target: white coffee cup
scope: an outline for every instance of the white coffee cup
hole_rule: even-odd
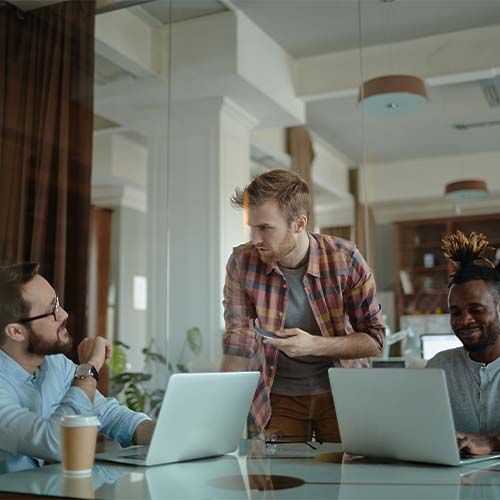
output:
[[[61,418],[61,450],[63,471],[65,475],[74,476],[88,476],[92,474],[92,469],[95,457],[95,452],[97,436],[97,431],[100,424],[98,418],[94,416],[71,415],[67,415]]]

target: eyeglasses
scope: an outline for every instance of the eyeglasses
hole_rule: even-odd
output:
[[[19,319],[17,322],[22,323],[27,323],[36,320],[51,316],[51,314],[56,322],[59,320],[59,311],[60,313],[59,304],[59,300],[57,296],[56,297],[53,309],[51,312],[32,317]]]

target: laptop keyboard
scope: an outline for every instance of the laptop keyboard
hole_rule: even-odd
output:
[[[136,453],[129,453],[121,455],[121,457],[130,459],[139,460],[145,460],[147,455],[146,453],[140,453],[134,452]]]

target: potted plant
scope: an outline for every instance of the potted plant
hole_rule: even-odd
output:
[[[174,366],[167,360],[165,356],[155,351],[155,343],[152,339],[148,345],[143,348],[145,372],[135,372],[127,371],[127,351],[131,347],[118,339],[113,342],[113,352],[108,364],[110,372],[110,395],[115,397],[134,411],[146,412],[154,417],[158,415],[166,388],[150,387],[153,374],[165,372],[165,387],[169,375],[176,372],[189,372],[188,364],[184,360],[187,347],[196,357],[202,352],[202,339],[200,329],[192,326],[187,332],[179,356],[178,361]]]

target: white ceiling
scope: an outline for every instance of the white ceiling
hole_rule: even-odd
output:
[[[360,47],[358,0],[232,0],[231,3],[241,10],[294,57],[303,57]],[[380,0],[361,0],[361,11],[362,41],[364,46],[378,45],[454,31],[500,23],[500,0],[396,0],[392,2],[384,2]]]
[[[321,136],[333,144],[356,163],[394,161],[423,157],[447,155],[458,155],[500,149],[500,126],[470,129],[465,131],[455,129],[452,124],[500,120],[500,107],[493,108],[489,107],[478,82],[474,82],[445,86],[428,88],[429,101],[425,108],[416,112],[393,116],[376,116],[365,114],[363,124],[363,117],[355,96],[351,97],[323,100],[309,103],[307,107],[307,120]]]
[[[213,14],[227,10],[221,3],[216,0],[155,0],[140,5],[140,8],[144,10],[149,15],[156,19],[162,24],[168,24],[171,14],[174,22],[178,22],[199,17]]]
[[[500,0],[396,0],[392,2],[377,0],[364,0],[359,4],[357,0],[269,0],[265,2],[250,0],[232,0],[232,4],[239,8],[293,56],[298,58],[358,48],[362,42],[363,46],[383,45],[393,47],[400,41],[491,25],[500,25]],[[386,117],[363,115],[356,102],[356,96],[318,99],[307,103],[307,125],[356,163],[364,162],[388,162],[414,158],[471,153],[500,149],[500,126],[459,131],[452,127],[454,123],[483,122],[500,119],[500,107],[490,109],[483,95],[480,84],[475,82],[428,88],[429,104],[418,113]],[[491,51],[498,51],[498,47],[491,47]]]
[[[497,25],[500,31],[500,0],[395,0],[389,3],[378,0],[342,0],[220,0],[164,0],[157,0],[131,8],[132,12],[154,25],[167,24],[170,13],[175,21],[219,12],[227,7],[241,10],[295,58],[304,57],[356,48],[362,41],[363,47],[380,44],[389,45],[389,52],[400,41],[483,26]],[[490,108],[483,95],[480,85],[477,81],[428,88],[429,104],[420,112],[392,117],[363,116],[357,106],[355,96],[328,98],[307,102],[307,125],[343,153],[355,163],[366,162],[387,162],[413,158],[470,153],[500,149],[500,126],[458,131],[452,124],[500,120],[500,107]],[[96,60],[96,75],[102,82],[131,77],[99,56]],[[491,47],[491,51],[499,51],[498,47]],[[361,22],[362,35],[358,34]]]

